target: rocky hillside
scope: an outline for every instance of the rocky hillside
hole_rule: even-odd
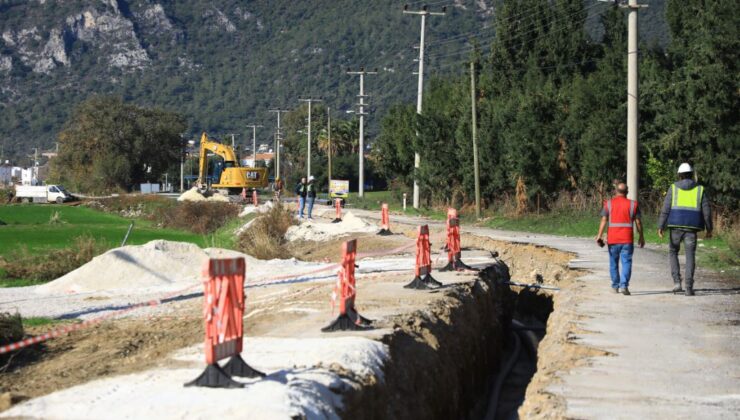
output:
[[[355,104],[359,80],[343,73],[347,67],[379,68],[379,75],[366,77],[366,93],[371,94],[371,124],[376,124],[389,103],[413,99],[416,92],[414,70],[420,18],[401,14],[403,2],[391,0],[294,1],[176,0],[3,0],[0,5],[0,155],[19,158],[35,147],[50,147],[67,116],[77,103],[92,94],[115,94],[142,105],[156,105],[186,115],[192,133],[205,129],[218,135],[229,132],[244,133],[246,124],[256,122],[272,128],[274,124],[266,109],[273,106],[296,107],[298,95],[322,96],[328,105],[343,112]],[[448,55],[465,47],[465,35],[456,42],[434,45],[441,40],[491,26],[498,0],[449,0],[447,17],[431,17],[427,33],[431,68],[465,58],[466,54]],[[661,1],[654,0],[645,16],[647,40],[666,43]],[[598,37],[598,13],[609,5],[586,1],[594,33]],[[491,30],[479,32],[484,43],[493,36]],[[459,66],[445,65],[442,71],[459,71]],[[261,136],[268,139],[270,130],[264,129]],[[411,8],[421,8],[422,2],[414,2]]]

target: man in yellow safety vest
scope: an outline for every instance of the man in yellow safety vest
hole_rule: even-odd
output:
[[[658,220],[658,234],[662,239],[665,228],[670,228],[669,242],[669,261],[674,284],[673,293],[682,292],[680,268],[678,260],[678,254],[681,242],[684,242],[686,255],[685,278],[685,296],[693,296],[695,261],[695,254],[697,243],[697,233],[706,229],[706,238],[712,238],[712,227],[711,210],[708,198],[703,187],[695,182],[693,168],[687,163],[682,163],[678,169],[679,180],[672,185],[666,195],[663,207]]]

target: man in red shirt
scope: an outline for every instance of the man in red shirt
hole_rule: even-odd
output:
[[[633,221],[639,235],[638,244],[642,248],[645,243],[638,202],[626,198],[628,189],[625,183],[617,183],[615,197],[606,201],[601,212],[601,221],[596,239],[600,246],[603,246],[602,236],[608,223],[607,240],[610,257],[610,271],[612,283],[612,290],[616,293],[620,292],[624,295],[631,295],[628,288],[631,275],[632,257],[634,251],[633,238]],[[619,269],[621,259],[621,274]]]

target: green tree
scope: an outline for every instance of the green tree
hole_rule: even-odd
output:
[[[83,192],[97,192],[118,189],[130,190],[137,183],[155,180],[171,166],[179,165],[181,149],[181,134],[187,127],[180,115],[157,109],[139,107],[135,105],[124,103],[122,99],[113,97],[93,97],[76,108],[59,137],[59,156],[52,161],[52,177]]]

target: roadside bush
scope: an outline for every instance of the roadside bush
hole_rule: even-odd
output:
[[[289,257],[289,253],[284,236],[290,226],[295,224],[292,213],[286,208],[281,205],[277,205],[268,212],[254,220],[250,227],[239,236],[237,245],[239,250],[256,258],[263,259],[285,258]]]
[[[199,234],[206,234],[211,233],[224,225],[230,220],[238,216],[241,207],[235,204],[220,202],[190,202],[187,201],[178,203],[173,206],[163,207],[154,213],[154,220],[164,227],[187,230]]]
[[[91,236],[83,235],[74,239],[73,245],[68,248],[54,250],[38,255],[32,255],[26,247],[6,257],[0,257],[0,267],[5,273],[5,277],[16,279],[26,279],[41,282],[55,279],[89,262],[93,258],[109,249],[105,241],[99,241]]]
[[[123,194],[119,196],[93,200],[86,203],[88,207],[104,212],[117,214],[123,217],[131,218],[138,217],[152,220],[159,211],[176,206],[177,202],[168,198],[151,195],[143,195]]]
[[[6,312],[4,313],[0,313],[0,345],[5,345],[19,341],[24,338],[24,332],[22,320],[19,314],[11,314]]]

